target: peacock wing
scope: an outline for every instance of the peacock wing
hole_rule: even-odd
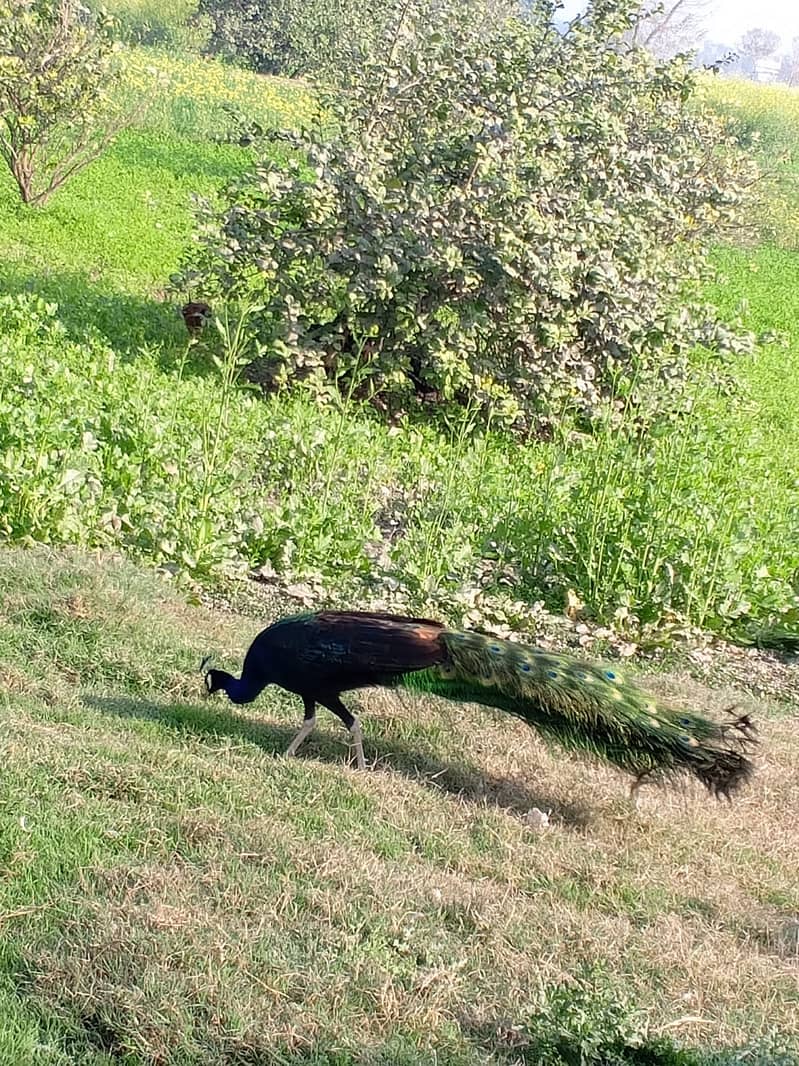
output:
[[[426,619],[365,612],[331,612],[316,614],[313,627],[315,640],[309,641],[308,652],[360,671],[373,672],[376,678],[388,679],[401,674],[428,668],[444,661],[448,653],[441,638],[443,628],[439,623]]]
[[[443,627],[433,620],[376,613],[325,611],[293,619],[273,627],[269,638],[271,653],[279,663],[291,664],[291,670],[307,675],[308,687],[337,691],[373,685],[389,684],[405,673],[426,669],[444,661],[448,654],[441,638]]]

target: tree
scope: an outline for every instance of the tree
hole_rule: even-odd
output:
[[[779,80],[791,86],[799,85],[799,37],[793,37],[791,52],[785,54],[782,59],[779,75]]]
[[[112,111],[107,93],[118,76],[111,20],[104,14],[92,15],[75,0],[0,0],[0,152],[15,180],[23,202],[33,205],[43,205],[57,188],[102,153],[116,134],[133,117]]]
[[[265,157],[254,172],[228,186],[215,203],[200,201],[196,243],[179,281],[197,298],[243,300],[260,308],[247,327],[261,348],[271,384],[337,381],[394,410],[412,404],[461,405],[523,430],[569,409],[590,420],[604,401],[635,402],[643,417],[672,406],[693,345],[711,336],[690,287],[701,275],[709,244],[738,219],[751,169],[721,122],[694,99],[695,75],[682,59],[659,64],[645,49],[620,47],[638,5],[599,0],[562,35],[553,25],[551,5],[539,2],[529,17],[485,22],[485,6],[475,0],[402,0],[380,51],[349,75],[341,91],[324,93],[319,125],[300,136],[279,135],[295,149],[284,164]]]
[[[710,40],[706,40],[696,54],[694,62],[696,66],[717,75],[733,65],[738,61],[738,55],[727,43]]]
[[[379,4],[367,13],[358,0],[226,0],[200,0],[196,17],[211,28],[206,49],[208,53],[235,60],[261,73],[291,76],[333,74],[341,67],[357,61],[362,49],[367,47],[372,28],[379,19]]]
[[[763,28],[754,28],[747,31],[742,37],[738,49],[742,58],[751,60],[756,75],[759,61],[767,58],[775,52],[780,42],[779,34]]]
[[[642,8],[630,37],[631,42],[646,48],[659,58],[670,58],[679,53],[696,49],[706,33],[705,18],[712,0],[670,0],[652,9]]]
[[[196,20],[211,28],[206,51],[244,64],[261,73],[292,77],[311,76],[329,81],[346,81],[350,71],[359,67],[390,34],[396,0],[374,0],[366,6],[362,0],[199,0]],[[482,23],[487,26],[519,8],[519,0],[482,0]],[[431,4],[431,26],[435,25],[438,6]]]

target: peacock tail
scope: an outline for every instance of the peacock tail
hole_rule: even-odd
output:
[[[471,632],[462,632],[441,628],[439,637],[447,653],[442,663],[397,677],[396,683],[410,690],[437,695],[451,700],[470,701],[498,708],[521,718],[541,734],[569,750],[586,752],[604,759],[640,778],[689,774],[699,779],[716,797],[728,797],[753,774],[753,766],[744,753],[755,742],[753,726],[746,715],[722,725],[694,712],[669,710],[626,680],[617,668],[600,667],[538,649]]]

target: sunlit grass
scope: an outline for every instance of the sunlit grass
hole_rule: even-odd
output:
[[[348,770],[346,735],[329,715],[296,760],[282,755],[302,715],[297,699],[272,688],[244,710],[202,696],[197,661],[207,650],[234,667],[260,621],[185,605],[156,579],[121,561],[40,550],[0,552],[0,734],[5,759],[0,807],[0,920],[0,1063],[54,1066],[192,1066],[248,1064],[534,1066],[792,1066],[799,1025],[795,1009],[797,739],[790,720],[759,705],[758,722],[768,754],[753,784],[731,808],[699,793],[648,790],[634,812],[619,773],[545,747],[525,725],[501,714],[376,691],[349,697],[362,714],[369,771]],[[739,693],[706,690],[687,679],[659,677],[656,691],[717,714]],[[550,827],[538,832],[525,818],[533,806],[551,813]],[[724,1050],[770,1037],[762,1056]],[[288,606],[267,593],[264,611],[285,611]],[[678,1052],[668,1037],[704,1052]]]
[[[734,79],[708,77],[702,81],[707,100],[718,110],[733,120],[744,144],[757,153],[765,174],[758,213],[765,239],[793,249],[799,249],[799,88]]]
[[[290,80],[260,75],[211,58],[186,55],[174,55],[152,49],[132,48],[125,52],[123,92],[135,100],[142,94],[153,97],[143,121],[148,126],[201,142],[222,134],[229,124],[223,109],[224,105],[234,106],[266,128],[295,128],[310,121],[315,109],[312,88]]]

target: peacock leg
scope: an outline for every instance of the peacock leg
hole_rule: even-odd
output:
[[[316,724],[315,715],[315,702],[305,697],[304,702],[304,720],[300,729],[289,746],[285,753],[287,757],[296,755],[297,751],[314,729]]]
[[[638,775],[630,787],[629,797],[634,807],[638,808],[639,791],[640,787],[650,779],[651,775],[651,771],[644,771]]]
[[[325,707],[338,716],[350,733],[355,750],[358,769],[365,769],[366,765],[363,748],[361,727],[357,717],[351,714],[339,697],[334,697],[327,701],[321,701]]]
[[[365,758],[363,749],[362,732],[360,724],[356,716],[350,730],[356,754],[357,767],[362,770],[366,768]]]

